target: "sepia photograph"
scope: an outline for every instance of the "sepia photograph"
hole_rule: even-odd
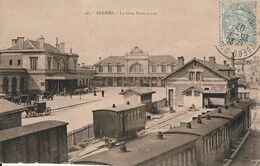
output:
[[[260,0],[254,0],[123,0],[0,0],[0,164],[60,165],[149,166],[260,166],[260,103]]]

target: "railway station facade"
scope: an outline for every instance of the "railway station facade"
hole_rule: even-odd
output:
[[[56,47],[50,44],[45,42],[43,37],[41,37],[36,40],[24,40],[24,37],[17,37],[17,39],[12,39],[12,43],[11,47],[0,51],[0,93],[10,93],[14,94],[17,92],[25,93],[29,90],[30,91],[49,91],[60,92],[71,87],[86,86],[89,81],[89,78],[87,74],[83,69],[81,70],[78,64],[78,55],[72,52],[71,48],[69,53],[65,53],[65,43],[61,42],[59,44],[58,38],[56,38]]]
[[[98,62],[94,65],[96,73],[95,80],[97,85],[102,86],[163,86],[164,84],[162,80],[163,77],[177,69],[177,62],[175,58],[170,55],[149,55],[149,53],[144,51],[136,45],[128,54],[127,52],[125,56],[110,56]]]

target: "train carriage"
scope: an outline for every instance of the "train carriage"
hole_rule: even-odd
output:
[[[16,163],[20,162],[25,163],[33,163],[37,162],[42,163],[63,163],[68,161],[67,138],[67,127],[68,123],[60,121],[44,121],[33,124],[11,128],[0,131],[0,162],[7,163]]]
[[[104,165],[140,166],[176,166],[180,165],[191,166],[196,166],[196,157],[195,150],[196,152],[195,143],[197,136],[191,135],[184,137],[180,134],[163,134],[158,136],[155,134],[143,137],[130,142],[125,145],[102,152],[94,155],[82,158],[74,162],[76,164]]]
[[[107,151],[77,160],[73,163],[80,164],[92,164],[99,165],[97,164],[110,165],[147,165],[151,166],[156,165],[168,166],[199,165],[223,165],[223,160],[230,155],[233,144],[236,144],[238,139],[243,136],[250,126],[251,122],[251,115],[250,111],[253,104],[250,100],[244,101],[240,100],[240,101],[219,108],[208,112],[193,118],[192,122],[185,123],[181,123],[181,125],[164,132],[160,132],[157,137],[153,135],[142,137],[128,143],[126,147],[122,146],[121,148],[114,148]]]
[[[95,137],[102,137],[104,136],[112,138],[117,138],[131,136],[135,136],[137,131],[141,130],[145,128],[145,121],[146,117],[145,106],[144,104],[137,104],[133,105],[129,104],[125,104],[127,105],[122,105],[118,106],[114,105],[111,107],[97,110],[93,110],[94,127],[94,131]]]

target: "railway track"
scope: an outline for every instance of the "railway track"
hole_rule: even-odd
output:
[[[170,127],[178,126],[180,122],[187,121],[191,121],[193,116],[197,116],[203,112],[201,111],[183,111],[176,114],[174,115],[176,116],[170,116],[172,117],[163,120],[159,122],[149,126],[145,129],[144,133],[153,133],[159,131],[166,130],[170,129]]]

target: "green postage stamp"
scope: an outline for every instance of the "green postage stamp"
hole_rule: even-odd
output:
[[[218,50],[225,56],[231,58],[233,55],[235,59],[245,59],[255,54],[258,49],[257,36],[257,17],[256,13],[257,7],[257,1],[240,1],[224,0],[220,2],[220,46]]]

